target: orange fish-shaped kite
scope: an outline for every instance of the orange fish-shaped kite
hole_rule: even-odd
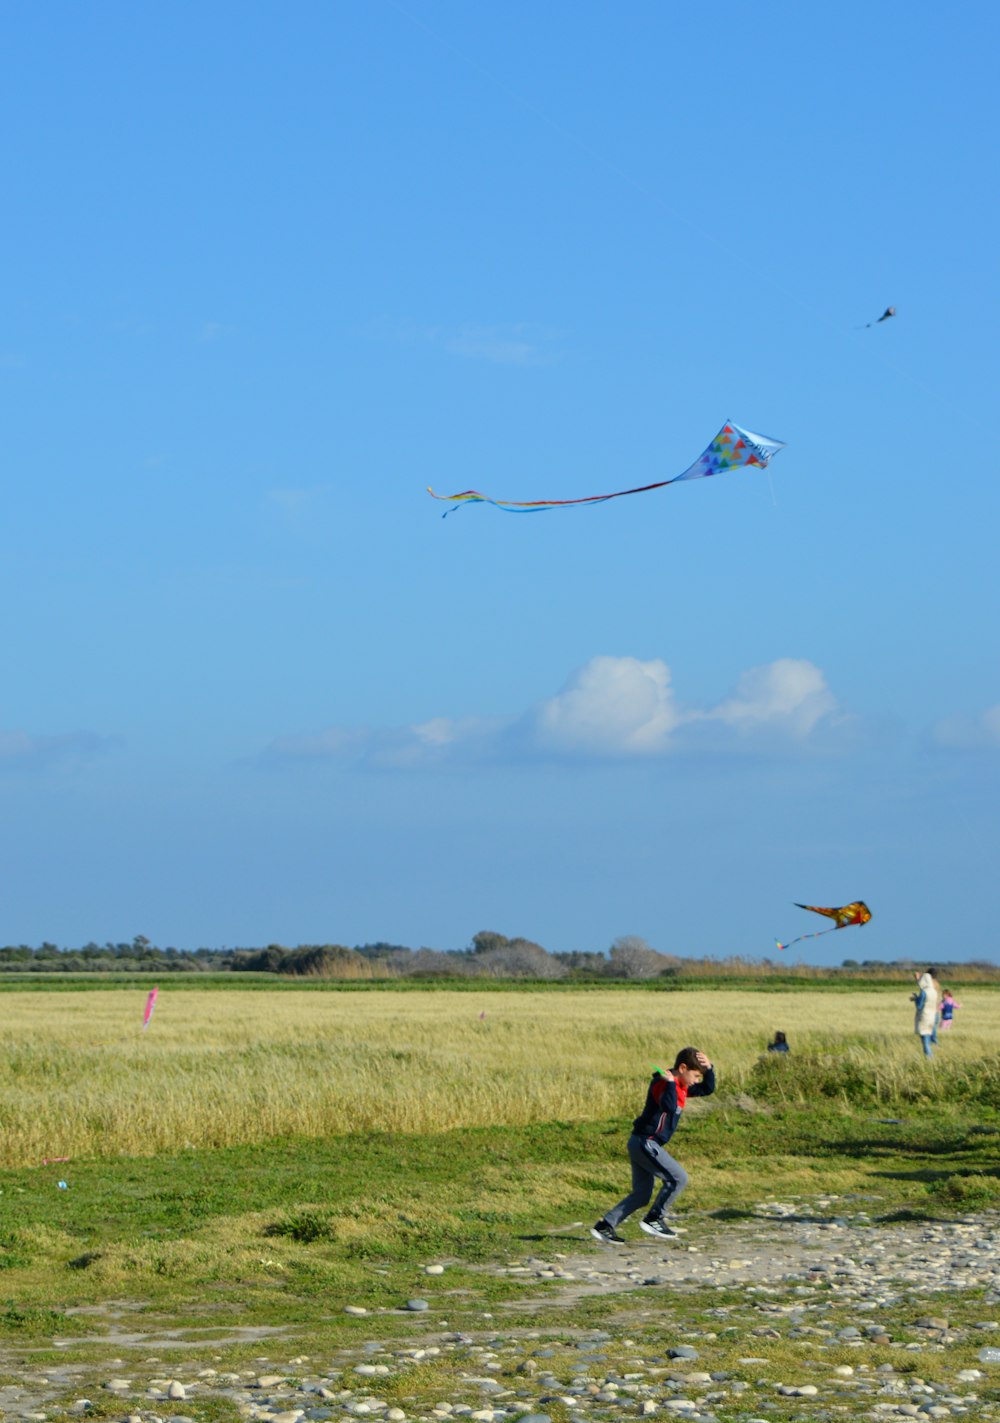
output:
[[[803,939],[815,937],[853,925],[861,926],[871,921],[872,915],[867,905],[862,901],[855,901],[847,905],[839,907],[823,907],[796,903],[797,907],[834,919],[834,928],[798,936],[789,942],[775,941],[779,950],[784,950]]]

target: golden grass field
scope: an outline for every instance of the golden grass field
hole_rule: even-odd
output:
[[[225,1146],[291,1135],[326,1136],[359,1130],[433,1132],[455,1127],[632,1117],[639,1087],[653,1066],[668,1066],[680,1046],[700,1046],[717,1062],[721,1097],[740,1092],[775,1028],[787,1032],[794,1055],[844,1056],[885,1082],[886,1093],[926,1072],[942,1074],[990,1058],[994,1074],[1000,1029],[1000,993],[963,988],[961,1010],[931,1066],[922,1060],[905,987],[896,992],[697,990],[663,994],[613,989],[596,991],[453,993],[446,990],[353,992],[173,992],[163,987],[149,1030],[140,1029],[145,993],[120,990],[43,993],[14,991],[0,995],[0,1164],[11,1168],[59,1156],[149,1155],[194,1146]]]

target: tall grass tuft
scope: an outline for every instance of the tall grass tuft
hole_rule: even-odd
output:
[[[773,1102],[839,1101],[852,1106],[889,1105],[907,1103],[957,1101],[1000,1109],[1000,1053],[950,1064],[943,1072],[911,1054],[903,1058],[886,1044],[873,1047],[846,1045],[842,1050],[806,1051],[793,1058],[773,1053],[756,1061],[744,1075],[746,1091],[758,1101]]]

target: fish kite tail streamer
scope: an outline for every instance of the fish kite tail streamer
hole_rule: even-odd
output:
[[[783,951],[787,949],[788,944],[784,943],[777,939],[775,941],[776,946],[779,951]]]

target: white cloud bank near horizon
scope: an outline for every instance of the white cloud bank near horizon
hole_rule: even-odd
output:
[[[261,758],[270,762],[350,760],[375,767],[419,768],[453,761],[500,762],[545,759],[586,761],[635,760],[695,752],[708,753],[783,754],[836,749],[858,722],[840,707],[819,667],[805,659],[785,658],[743,672],[733,692],[715,706],[700,707],[682,702],[675,691],[670,667],[663,660],[597,655],[572,674],[560,691],[518,715],[487,718],[438,718],[397,728],[331,727],[316,733],[275,738],[265,749]]]
[[[38,736],[18,729],[11,731],[0,730],[0,767],[37,768],[55,763],[89,758],[103,754],[121,745],[121,738],[85,731]]]
[[[994,749],[1000,749],[1000,703],[988,708],[977,716],[966,716],[958,715],[942,719],[933,727],[932,738],[936,745],[951,749],[975,751]]]

